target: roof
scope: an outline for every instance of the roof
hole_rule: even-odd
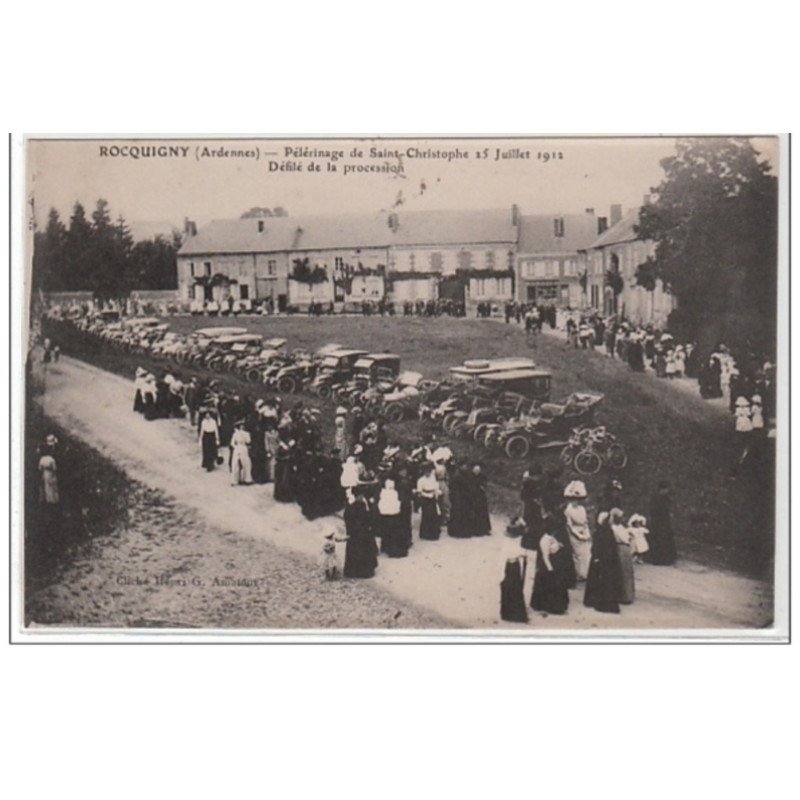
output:
[[[597,248],[624,242],[634,241],[639,238],[634,231],[634,226],[638,223],[639,215],[639,207],[628,211],[619,222],[612,226],[592,242],[589,248]]]
[[[520,255],[540,253],[575,253],[579,250],[587,248],[597,237],[597,219],[594,214],[584,213],[585,214],[521,216],[518,252]],[[564,219],[564,236],[555,236],[554,219]]]
[[[548,370],[534,369],[519,369],[517,370],[509,370],[501,372],[494,372],[479,376],[479,380],[498,381],[506,381],[539,377],[547,377],[552,375]]]
[[[187,238],[180,250],[179,255],[194,255],[218,253],[257,253],[401,246],[487,243],[514,244],[517,240],[517,229],[512,224],[511,210],[467,210],[463,211],[417,211],[397,214],[398,225],[395,230],[389,227],[389,215],[384,213],[226,220],[214,220],[199,230],[197,235]],[[258,230],[258,222],[263,222],[263,233]]]

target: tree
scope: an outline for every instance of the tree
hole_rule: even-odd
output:
[[[44,232],[35,232],[34,237],[33,268],[32,282],[34,290],[54,291],[66,289],[68,285],[68,276],[64,259],[67,231],[56,209],[51,207],[48,217],[47,225]]]
[[[690,138],[677,141],[676,154],[661,161],[665,176],[660,185],[652,190],[657,199],[641,208],[636,232],[639,238],[656,242],[655,254],[638,269],[637,282],[649,289],[659,277],[678,299],[678,309],[669,323],[681,333],[698,339],[708,348],[720,337],[737,345],[770,349],[774,341],[777,292],[777,181],[748,138]]]
[[[85,290],[91,288],[91,280],[89,274],[89,267],[86,261],[86,256],[90,248],[92,236],[92,227],[86,216],[85,210],[81,202],[75,202],[64,244],[64,271],[65,277],[64,288],[71,290]]]

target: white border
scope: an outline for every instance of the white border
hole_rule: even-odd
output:
[[[11,530],[10,636],[12,643],[354,643],[375,642],[548,644],[553,643],[678,643],[701,642],[730,643],[783,643],[789,640],[789,522],[786,513],[776,514],[774,625],[768,629],[743,630],[713,629],[680,629],[636,630],[599,633],[590,630],[538,633],[533,631],[503,632],[476,630],[429,631],[337,630],[260,631],[216,629],[195,631],[108,629],[24,629],[23,624],[21,553],[22,476],[24,388],[24,356],[27,333],[26,318],[29,304],[21,276],[25,274],[27,223],[25,153],[26,139],[147,138],[147,134],[12,134],[11,148],[12,188],[11,230],[12,238],[12,287],[10,312],[12,396],[11,441]],[[789,140],[787,134],[779,134],[779,182],[778,399],[776,461],[776,511],[789,508],[789,323],[790,315],[789,268]],[[657,136],[672,137],[692,134],[522,134],[518,133],[386,134],[379,137],[459,138],[469,136],[552,138],[580,138]],[[291,134],[152,134],[150,138],[205,139],[212,137],[262,139],[293,138]],[[344,138],[374,138],[375,134],[327,134]],[[320,134],[293,134],[310,138],[326,138]],[[699,135],[733,135],[713,132]]]

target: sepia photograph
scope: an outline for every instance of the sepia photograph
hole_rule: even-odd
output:
[[[40,642],[57,635],[129,642],[133,633],[176,638],[360,637],[366,641],[465,638],[490,641],[591,641],[598,638],[774,641],[787,639],[788,553],[788,423],[786,137],[774,135],[266,138],[31,136],[20,138],[19,261],[11,272],[23,322],[17,416],[19,513],[12,537],[16,640]]]

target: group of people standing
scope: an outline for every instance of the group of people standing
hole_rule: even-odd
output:
[[[140,367],[135,374],[133,409],[149,420],[174,417],[187,419],[198,437],[201,467],[209,472],[227,465],[232,485],[273,484],[273,498],[280,503],[297,503],[306,518],[313,519],[344,511],[346,552],[342,571],[335,564],[337,536],[331,535],[325,541],[326,576],[373,577],[379,552],[391,558],[406,557],[413,543],[412,526],[414,512],[419,514],[418,537],[423,540],[438,541],[443,530],[454,539],[491,534],[486,477],[481,463],[456,463],[451,449],[438,443],[431,433],[417,446],[407,451],[389,440],[383,419],[368,415],[362,408],[336,408],[332,448],[326,451],[318,410],[299,402],[285,409],[279,397],[256,399],[227,391],[216,380],[200,383],[194,376],[185,382],[168,372],[158,378]]]
[[[504,574],[501,586],[501,617],[507,621],[528,622],[528,608],[547,614],[566,614],[570,603],[569,590],[584,586],[583,605],[605,613],[620,613],[620,606],[633,603],[635,598],[634,564],[641,561],[659,565],[673,565],[677,557],[671,521],[669,487],[661,482],[652,498],[649,519],[639,514],[631,514],[626,522],[621,483],[611,480],[601,494],[593,520],[587,505],[587,489],[582,481],[572,480],[563,489],[558,470],[544,473],[539,464],[533,464],[523,477],[521,494],[523,513],[506,531],[513,541],[504,564]]]

